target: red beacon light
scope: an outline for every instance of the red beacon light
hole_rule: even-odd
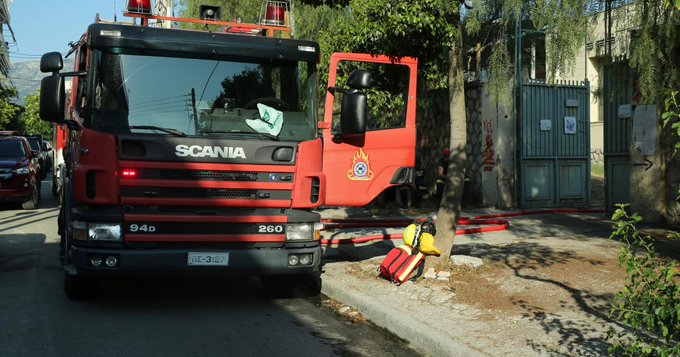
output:
[[[151,6],[151,0],[129,0],[128,2],[127,11],[131,13],[146,14],[151,14],[152,9]]]
[[[288,8],[288,1],[265,1],[264,8],[264,15],[261,21],[261,23],[265,25],[278,26],[284,26],[285,13]]]
[[[123,178],[136,178],[137,176],[137,171],[133,169],[123,169],[121,172],[122,179]]]

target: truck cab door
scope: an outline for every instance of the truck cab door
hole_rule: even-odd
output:
[[[345,53],[334,53],[331,58],[329,70],[328,90],[326,95],[324,121],[319,123],[323,137],[323,171],[326,177],[325,206],[363,206],[369,203],[383,191],[392,186],[413,184],[415,159],[417,58],[399,58],[377,55]],[[362,100],[366,104],[365,131],[340,119],[361,105]],[[356,85],[357,72],[364,82],[367,72],[373,79],[367,86]]]

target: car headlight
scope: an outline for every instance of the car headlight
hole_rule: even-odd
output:
[[[29,172],[29,167],[27,166],[19,168],[18,168],[14,170],[15,174],[21,175],[28,174]]]
[[[73,239],[78,240],[110,241],[121,241],[121,228],[120,224],[104,223],[91,223],[80,221],[74,221],[72,225],[73,231]]]

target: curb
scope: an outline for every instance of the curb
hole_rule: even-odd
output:
[[[369,296],[347,284],[342,284],[337,278],[322,275],[322,293],[331,298],[357,309],[362,315],[375,324],[384,328],[413,345],[417,350],[431,356],[485,356],[485,354],[455,340],[426,324],[399,313],[392,308],[378,303]]]

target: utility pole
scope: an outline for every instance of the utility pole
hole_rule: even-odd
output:
[[[156,9],[155,13],[159,16],[174,17],[173,11],[172,0],[156,0]],[[159,26],[165,28],[172,28],[172,21],[159,21]]]

